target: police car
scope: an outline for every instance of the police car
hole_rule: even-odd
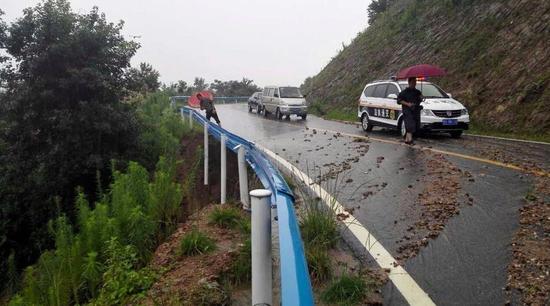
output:
[[[358,109],[358,117],[365,131],[371,131],[374,126],[397,128],[403,137],[405,134],[405,126],[402,119],[401,105],[397,104],[397,97],[400,92],[408,87],[407,81],[387,80],[382,80],[369,83],[366,85],[360,97]],[[422,103],[423,108],[421,112],[421,128],[423,131],[444,132],[449,132],[451,136],[457,138],[461,136],[463,131],[468,129],[469,123],[469,115],[467,109],[458,101],[452,98],[451,94],[447,93],[436,85],[430,82],[419,80],[415,88],[420,89],[425,99]]]

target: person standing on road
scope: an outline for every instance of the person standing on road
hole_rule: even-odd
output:
[[[212,100],[206,97],[204,97],[199,93],[196,95],[200,102],[200,109],[202,110],[206,110],[206,119],[210,122],[210,118],[214,118],[217,124],[221,127],[221,124],[216,110],[214,106],[214,104]]]
[[[402,105],[403,121],[406,130],[405,141],[406,144],[413,144],[413,134],[417,132],[420,128],[420,112],[422,108],[420,104],[423,100],[421,91],[416,88],[416,77],[409,77],[408,80],[408,87],[404,90],[400,92],[397,99],[397,103]]]

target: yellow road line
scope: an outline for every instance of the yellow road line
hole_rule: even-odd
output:
[[[550,177],[550,173],[543,171],[528,169],[512,164],[469,155],[448,151],[415,145],[410,147],[411,148],[438,153],[461,158],[476,161],[493,165],[514,170],[533,174],[539,176],[546,177]],[[333,130],[314,128],[318,130],[329,132],[335,134],[345,135],[345,136],[358,138],[380,142],[405,146],[410,146],[406,144],[398,141],[379,138],[360,135],[335,131]]]

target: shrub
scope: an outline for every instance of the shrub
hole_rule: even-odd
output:
[[[251,278],[252,269],[251,264],[251,239],[247,238],[244,242],[243,246],[240,249],[236,259],[233,263],[226,277],[233,285],[238,285],[250,282]]]
[[[182,188],[175,182],[176,162],[168,158],[161,157],[157,165],[154,181],[150,186],[150,192],[149,213],[156,224],[156,230],[158,237],[157,241],[161,241],[174,231],[181,216],[181,203],[183,196]]]
[[[330,257],[327,249],[321,246],[310,245],[306,247],[306,258],[308,265],[308,269],[311,276],[315,281],[322,282],[327,280],[331,277],[333,272]]]
[[[368,292],[367,284],[361,276],[348,275],[344,275],[332,282],[328,287],[321,295],[321,300],[327,304],[348,305],[356,305],[362,302],[362,301],[366,296]]]
[[[217,226],[221,228],[234,228],[238,226],[242,220],[242,218],[239,209],[226,205],[220,207],[216,207],[209,216],[209,223]]]
[[[238,225],[239,231],[245,235],[251,235],[251,223],[250,219],[246,218],[248,219],[242,219],[239,223]]]
[[[215,242],[209,237],[205,234],[194,228],[182,238],[180,245],[180,254],[190,256],[207,253],[215,250],[216,246]]]
[[[307,201],[306,208],[300,223],[302,238],[307,247],[309,245],[318,245],[326,248],[330,248],[334,246],[338,238],[338,224],[333,210],[314,200]]]
[[[90,303],[92,305],[115,305],[126,304],[136,297],[142,296],[153,283],[155,279],[154,274],[146,268],[138,270],[138,255],[134,247],[130,245],[122,245],[116,238],[112,238],[107,244],[107,267],[103,277],[104,283],[98,298]]]

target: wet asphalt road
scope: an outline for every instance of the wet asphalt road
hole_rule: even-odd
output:
[[[294,118],[281,121],[248,112],[245,104],[217,105],[218,111],[223,127],[240,136],[260,144],[277,153],[314,178],[347,161],[350,169],[340,172],[337,178],[324,181],[325,189],[330,192],[346,207],[354,210],[354,215],[382,244],[394,257],[398,256],[398,240],[407,234],[407,228],[421,217],[414,201],[424,188],[427,167],[434,155],[423,151],[417,147],[429,147],[468,155],[490,157],[506,163],[511,155],[518,161],[546,171],[550,168],[546,160],[550,153],[550,146],[465,137],[456,140],[444,135],[418,139],[416,149],[400,144],[397,132],[376,129],[369,135],[391,143],[371,140],[367,143],[354,142],[354,137],[336,135],[316,129],[321,129],[365,136],[362,130],[354,125],[324,120],[310,115],[306,121]],[[518,226],[518,210],[532,183],[532,175],[487,163],[442,154],[447,160],[460,169],[471,174],[470,178],[462,177],[457,195],[460,213],[448,220],[440,235],[421,249],[418,255],[403,262],[404,267],[437,305],[501,305],[505,303],[505,296],[502,288],[506,287],[507,267],[512,255],[510,245],[512,237]],[[392,305],[407,304],[397,290],[389,282],[384,289],[385,304]],[[366,254],[353,239],[346,236],[360,253]],[[466,205],[468,196],[473,198],[473,205]],[[434,178],[445,180],[445,176]]]

